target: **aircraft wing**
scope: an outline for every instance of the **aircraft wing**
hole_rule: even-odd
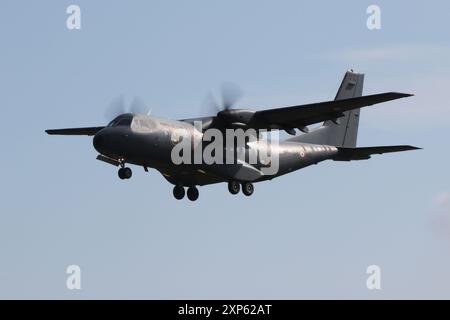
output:
[[[339,152],[337,156],[333,160],[338,161],[342,161],[363,160],[370,159],[372,154],[380,154],[396,152],[409,151],[422,149],[417,147],[406,145],[401,145],[399,146],[382,146],[370,147],[350,148],[340,147],[338,148]]]
[[[260,125],[268,124],[266,125],[276,124],[286,128],[298,128],[305,127],[309,125],[328,120],[333,120],[343,116],[344,112],[380,103],[407,97],[412,96],[411,94],[389,92],[384,93],[353,98],[302,105],[258,111],[254,115],[254,121]]]
[[[412,96],[411,94],[392,92],[384,93],[346,99],[329,101],[309,104],[286,107],[256,111],[233,109],[220,112],[215,116],[182,120],[188,122],[201,121],[203,125],[203,129],[214,128],[224,129],[231,128],[235,128],[237,124],[246,128],[263,129],[281,129],[288,130],[296,128],[302,129],[313,124],[329,120],[335,120],[345,115],[344,112],[376,104]]]
[[[83,128],[74,128],[56,129],[52,129],[46,130],[46,133],[50,135],[84,135],[91,136],[95,135],[98,131],[102,130],[105,127],[85,127]]]

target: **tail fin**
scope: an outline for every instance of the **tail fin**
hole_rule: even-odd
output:
[[[310,143],[324,144],[342,147],[356,147],[358,129],[359,123],[360,109],[355,109],[344,113],[344,116],[332,121],[325,121],[322,127],[303,135],[290,139],[294,141]],[[340,100],[362,96],[364,79],[364,74],[355,73],[351,70],[346,73],[335,98],[335,100]]]
[[[333,140],[331,145],[347,147],[356,147],[359,122],[360,113],[360,109],[355,109],[344,113],[344,117],[339,118],[337,121],[325,121],[324,126],[327,130],[327,135]],[[364,79],[364,74],[353,73],[352,71],[348,71],[345,75],[337,94],[335,100],[340,100],[362,96]]]

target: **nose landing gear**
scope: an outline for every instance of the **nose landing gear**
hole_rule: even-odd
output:
[[[125,166],[125,161],[124,159],[120,159],[118,160],[121,168],[118,170],[118,174],[119,178],[123,180],[126,179],[130,179],[132,176],[132,171],[130,168],[126,167]]]
[[[130,168],[126,167],[123,167],[119,169],[118,174],[119,178],[123,180],[126,179],[130,179],[132,176],[132,170]]]

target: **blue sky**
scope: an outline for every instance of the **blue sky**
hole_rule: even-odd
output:
[[[0,298],[410,298],[450,298],[450,194],[448,162],[450,63],[449,1],[414,3],[407,1],[204,1],[2,1],[0,5],[0,80],[2,107],[1,144],[3,148],[0,213]],[[197,203],[173,200],[171,186],[155,171],[148,173],[136,167],[131,181],[118,180],[115,168],[95,160],[96,154],[89,137],[51,137],[44,134],[46,128],[105,125],[104,112],[110,102],[121,93],[130,100],[135,94],[147,102],[156,116],[177,119],[205,115],[201,103],[209,90],[217,91],[223,81],[237,82],[246,93],[239,106],[259,109],[333,99],[344,72],[350,68],[366,73],[365,94],[399,90],[416,96],[363,110],[358,145],[410,144],[425,148],[421,151],[375,157],[369,161],[346,163],[326,162],[266,183],[257,184],[252,198],[230,196],[225,185],[202,187]],[[78,264],[82,271],[82,291],[68,291],[65,286],[67,265]],[[366,267],[375,263],[382,269],[382,291],[369,291],[366,287]],[[82,30],[70,31],[66,28],[66,9],[71,3],[81,6]],[[381,7],[382,30],[370,31],[366,28],[366,7],[375,3]]]

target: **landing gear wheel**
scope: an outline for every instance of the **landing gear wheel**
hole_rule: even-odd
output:
[[[183,199],[185,195],[185,188],[184,190],[183,186],[178,185],[173,188],[173,194],[176,199],[179,200]]]
[[[125,177],[125,179],[130,179],[132,176],[132,170],[130,168],[127,167],[123,168],[123,169]]]
[[[118,174],[119,178],[123,180],[124,179],[130,179],[132,176],[132,170],[130,168],[126,167],[119,169]]]
[[[187,192],[187,196],[190,201],[195,201],[197,200],[199,196],[199,192],[197,188],[194,186],[192,186],[188,188]]]
[[[238,182],[236,181],[231,181],[229,182],[228,183],[228,189],[230,193],[235,195],[235,194],[239,193],[240,189],[240,186]]]
[[[253,194],[254,190],[253,184],[249,182],[246,182],[242,184],[242,190],[245,196],[251,196]]]

